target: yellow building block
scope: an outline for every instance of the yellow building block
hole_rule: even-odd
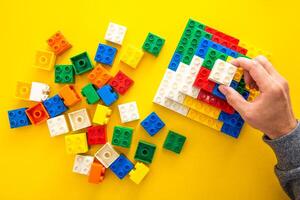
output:
[[[240,82],[242,78],[243,74],[243,69],[240,67],[238,67],[234,76],[233,79],[234,80],[238,82]]]
[[[87,142],[86,133],[77,133],[79,134],[75,134],[67,135],[65,136],[65,140],[66,150],[68,154],[71,154],[84,153],[88,151],[88,146]]]
[[[142,50],[131,45],[129,45],[124,51],[124,53],[122,55],[120,60],[124,63],[132,67],[132,68],[136,68],[138,64],[142,58],[144,54],[144,52]]]
[[[98,104],[93,118],[93,123],[95,123],[101,125],[107,124],[110,118],[110,116],[112,112],[113,111],[109,108],[105,106]]]
[[[135,168],[130,171],[129,176],[130,179],[137,184],[139,184],[147,174],[149,172],[149,168],[147,166],[140,162],[138,162],[135,164]]]
[[[198,100],[193,98],[189,96],[186,96],[184,100],[183,105],[184,105],[190,108],[208,116],[214,119],[218,119],[219,116],[221,112],[221,110],[215,107]]]
[[[29,100],[30,96],[31,87],[31,83],[24,82],[18,81],[17,84],[15,93],[15,97],[23,100]]]
[[[226,62],[229,62],[234,59],[233,57],[229,56],[228,56],[226,60]]]
[[[35,61],[34,66],[37,68],[49,71],[53,68],[55,64],[56,58],[55,54],[51,51],[43,50],[38,50],[37,52],[36,50]]]
[[[218,131],[220,131],[223,125],[223,122],[219,121],[199,112],[195,110],[191,109],[190,109],[188,113],[187,117],[202,124],[214,129]]]
[[[254,89],[250,89],[249,86],[246,85],[246,88],[249,92],[249,96],[247,100],[250,102],[252,102],[260,93],[258,90]]]

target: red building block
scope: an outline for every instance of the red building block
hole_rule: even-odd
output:
[[[233,114],[235,111],[227,102],[221,99],[206,91],[202,90],[200,90],[200,92],[197,98],[197,99],[202,101],[208,104],[220,109],[225,112],[229,114]]]
[[[98,126],[93,126],[88,128],[87,131],[87,139],[88,145],[89,145],[106,144],[106,125],[96,125]]]
[[[208,26],[206,26],[205,29],[205,31],[214,35],[218,32],[218,31]]]
[[[230,48],[231,44],[230,42],[224,39],[223,38],[216,35],[213,35],[211,40],[228,48]],[[233,48],[232,50],[234,50]]]
[[[198,73],[194,83],[193,86],[204,90],[210,92],[211,94],[213,90],[216,84],[216,83],[209,80],[208,79],[209,75],[211,71],[208,69],[204,67],[201,67]]]
[[[61,32],[57,32],[47,40],[48,45],[50,46],[52,50],[56,55],[60,55],[73,46],[65,39]]]
[[[210,27],[206,26],[205,31],[217,36],[220,37],[225,40],[233,44],[237,45],[239,42],[239,40],[238,39],[224,33]]]
[[[49,120],[49,115],[46,110],[42,103],[41,103],[36,104],[36,105],[29,108],[25,111],[26,113],[26,114],[31,122],[31,123],[36,125],[46,121],[48,118]]]
[[[241,54],[246,55],[248,51],[248,50],[239,46],[238,46],[236,51],[240,53]]]
[[[115,76],[115,77],[110,80],[109,83],[115,91],[122,95],[124,95],[129,88],[133,85],[134,81],[127,76],[121,71],[119,71]]]

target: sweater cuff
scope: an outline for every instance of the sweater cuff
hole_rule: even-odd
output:
[[[272,140],[267,136],[265,135],[263,136],[263,140],[272,148],[276,155],[278,163],[277,164],[277,168],[281,170],[289,170],[294,169],[300,167],[300,124],[298,121],[298,124],[296,128],[288,134],[279,138]]]

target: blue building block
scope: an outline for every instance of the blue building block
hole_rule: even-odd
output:
[[[239,134],[240,134],[241,130],[242,127],[238,128],[239,127],[234,127],[224,123],[221,129],[221,133],[222,132],[226,134],[235,138],[238,138]]]
[[[141,122],[142,127],[148,132],[150,136],[153,136],[162,129],[165,125],[164,123],[158,116],[155,112],[152,112],[150,115]]]
[[[243,126],[244,122],[244,121],[240,115],[240,114],[236,112],[232,114],[224,113],[226,112],[221,111],[221,112],[218,119],[219,120],[229,125],[234,127],[241,128]]]
[[[173,56],[171,60],[168,68],[174,71],[176,71],[180,62],[182,55],[178,53],[175,52],[173,55]]]
[[[63,102],[63,100],[58,96],[60,95],[56,95],[44,101],[43,104],[45,107],[51,118],[55,117],[63,113],[68,109]]]
[[[244,90],[242,94],[243,98],[246,100],[247,100],[250,94],[247,90]]]
[[[212,93],[216,96],[224,100],[226,100],[226,98],[223,94],[223,93],[220,92],[218,88],[219,86],[219,84],[216,84],[214,88]],[[230,87],[231,87],[236,90],[238,86],[238,82],[234,81],[232,81],[230,85]]]
[[[110,169],[117,175],[119,179],[123,179],[133,168],[134,167],[132,163],[122,154],[110,165]]]
[[[107,65],[109,65],[111,66],[113,62],[117,52],[117,49],[113,47],[103,44],[99,44],[98,47],[94,60],[97,62]]]
[[[97,90],[97,92],[99,96],[102,100],[106,106],[110,106],[111,105],[116,101],[117,101],[118,97],[118,94],[115,92],[114,91],[110,85],[104,85],[104,86]]]
[[[30,125],[31,124],[25,112],[25,110],[28,108],[21,108],[19,109],[8,111],[9,122],[10,124],[10,128],[16,128]]]

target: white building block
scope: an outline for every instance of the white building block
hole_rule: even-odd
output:
[[[64,115],[60,115],[60,116],[55,117],[47,120],[48,130],[49,128],[50,136],[52,137],[68,133],[69,131],[69,129],[67,124],[66,119]]]
[[[120,115],[121,121],[123,123],[134,121],[139,119],[139,115],[138,108],[136,102],[131,102],[127,103],[118,105],[118,107]]]
[[[94,160],[94,157],[92,156],[76,155],[75,158],[73,168],[73,172],[76,173],[82,174],[84,175],[88,175],[92,164]]]
[[[107,30],[105,36],[105,40],[121,45],[122,45],[123,40],[125,36],[127,29],[125,26],[123,26],[110,22]]]
[[[119,155],[114,149],[110,143],[106,143],[103,147],[96,152],[95,157],[103,164],[105,168],[108,168],[119,156]]]
[[[175,73],[173,70],[167,69],[162,80],[155,96],[153,102],[162,106],[178,113],[182,115],[186,116],[189,110],[189,108],[183,105],[168,98],[166,98],[166,96],[171,86],[171,82],[173,78],[174,76],[175,78]]]
[[[29,100],[39,102],[46,100],[48,97],[50,92],[50,88],[48,84],[37,82],[32,82],[31,87]]]
[[[192,60],[189,66],[186,70],[184,75],[182,83],[181,82],[180,92],[186,95],[190,96],[196,99],[200,91],[200,89],[193,86],[193,84],[201,67],[203,63],[204,59],[195,55]]]
[[[237,69],[237,67],[229,63],[222,60],[218,59],[215,63],[208,78],[209,78],[209,80],[213,81],[219,84],[224,84],[222,85],[230,86],[231,83]]]
[[[91,126],[91,122],[87,111],[85,108],[69,113],[68,114],[69,120],[73,131],[75,131],[86,128],[90,126]]]

